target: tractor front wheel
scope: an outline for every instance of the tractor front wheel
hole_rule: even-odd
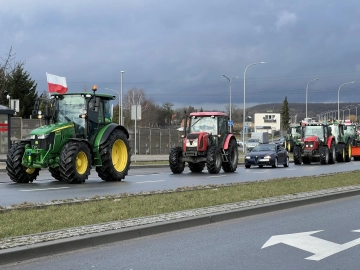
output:
[[[89,146],[84,142],[74,141],[70,141],[65,144],[60,154],[60,158],[59,167],[60,175],[62,180],[68,183],[74,184],[81,183],[85,182],[90,174],[92,159],[92,155]]]
[[[329,162],[327,163],[331,164],[335,164],[336,160],[336,149],[334,143],[335,142],[332,142],[329,150]]]
[[[209,173],[212,174],[218,174],[221,168],[222,163],[222,159],[220,150],[217,146],[213,146],[209,148],[207,156],[207,168]]]
[[[100,178],[105,181],[120,181],[125,178],[130,168],[131,159],[131,155],[129,143],[128,139],[124,132],[118,129],[114,129],[104,143],[100,145],[99,149],[99,153],[102,161],[102,166],[95,167]]]
[[[320,163],[324,165],[328,164],[329,162],[329,148],[326,146],[321,146],[320,149]]]
[[[183,151],[181,147],[173,147],[175,148],[171,148],[169,155],[169,164],[171,171],[175,174],[179,174],[183,172],[185,167],[185,162],[182,161],[182,153]],[[189,167],[190,169],[190,164]]]
[[[352,147],[350,142],[348,142],[345,147],[346,151],[345,162],[349,162],[351,161],[352,153]]]
[[[301,152],[302,150],[300,146],[294,146],[293,153],[294,164],[297,165],[301,165],[302,163],[302,159]]]
[[[51,174],[51,176],[57,180],[62,181],[61,175],[60,172],[59,167],[54,168],[50,167],[48,169]]]
[[[222,163],[222,167],[225,172],[235,172],[237,168],[238,162],[238,149],[237,144],[235,139],[232,139],[229,144],[228,150],[227,150],[224,152],[228,155],[227,156],[228,161]]]
[[[9,176],[12,181],[18,183],[27,183],[32,182],[36,179],[39,174],[40,168],[28,168],[22,165],[22,160],[25,150],[26,142],[20,142],[12,145],[9,150],[7,156],[6,165],[6,169]]]

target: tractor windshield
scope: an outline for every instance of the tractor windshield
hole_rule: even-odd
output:
[[[214,134],[217,134],[217,118],[211,117],[193,117],[191,118],[190,127],[190,132],[206,132]]]
[[[79,95],[63,95],[56,99],[55,106],[55,114],[54,116],[55,122],[73,122],[81,126],[85,127],[85,120],[86,119],[78,117],[82,114],[86,114],[86,106],[85,99]]]
[[[324,137],[323,130],[323,126],[306,126],[304,134],[305,138],[313,136],[318,136],[316,137],[322,138]]]

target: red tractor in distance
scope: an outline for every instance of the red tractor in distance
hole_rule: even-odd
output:
[[[222,169],[226,172],[236,172],[238,161],[238,151],[237,142],[235,136],[229,132],[229,118],[227,114],[220,112],[194,112],[185,117],[184,128],[184,132],[182,146],[173,147],[170,151],[169,156],[169,164],[171,171],[175,174],[183,173],[186,161],[191,172],[202,172],[206,165],[208,172],[212,174],[217,174]]]
[[[294,160],[294,164],[299,165],[302,163],[307,164],[314,162],[320,161],[321,164],[334,164],[336,160],[336,152],[335,139],[328,124],[324,123],[309,123],[303,122],[302,125],[304,129],[303,136],[301,140],[301,143],[297,143],[294,147],[293,156]]]

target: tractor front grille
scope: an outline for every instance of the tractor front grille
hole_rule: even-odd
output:
[[[54,141],[54,134],[53,132],[45,139],[38,139],[36,135],[36,138],[31,140],[31,146],[32,148],[36,148],[41,149],[48,150],[50,146],[50,144],[53,145]]]

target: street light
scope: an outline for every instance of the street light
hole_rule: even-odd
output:
[[[223,74],[224,77],[229,81],[230,95],[230,120],[232,120],[232,82],[233,80],[238,78],[238,76],[235,77],[230,80],[227,76]],[[230,131],[232,131],[232,126],[230,126]]]
[[[343,108],[346,110],[349,110],[349,120],[350,118],[350,112],[351,108],[352,107],[348,106]],[[345,120],[345,119],[344,118],[344,120]]]
[[[316,79],[311,80],[307,83],[306,92],[306,117],[305,117],[307,121],[308,116],[307,115],[307,108],[308,94],[308,89],[309,83],[313,81],[318,80],[318,78],[314,78]]]
[[[244,75],[244,96],[243,107],[244,105],[243,112],[243,151],[245,154],[245,129],[245,114],[246,94],[246,72],[249,67],[253,65],[260,64],[264,64],[267,62],[261,62],[257,63],[254,63],[250,64],[245,68]]]
[[[358,114],[357,112],[357,108],[358,106],[359,108],[360,104],[356,104],[358,105],[349,105],[349,107],[355,107],[356,111],[356,122],[357,122],[358,115],[357,117]]]
[[[120,122],[122,126],[123,124],[123,104],[122,99],[123,83],[123,73],[126,71],[121,71],[121,90],[120,88],[121,94],[121,99],[120,104],[119,106],[121,107],[121,111],[119,117],[121,117],[120,120],[121,118]]]
[[[339,102],[339,97],[340,89],[343,85],[348,84],[352,84],[356,82],[355,81],[344,83],[341,85],[340,86],[338,89],[338,115],[340,115]]]
[[[113,89],[107,88],[104,89],[107,90],[108,90],[116,92],[118,95],[118,96],[119,100],[118,98],[119,104],[119,125],[120,125],[120,95],[118,91]]]

